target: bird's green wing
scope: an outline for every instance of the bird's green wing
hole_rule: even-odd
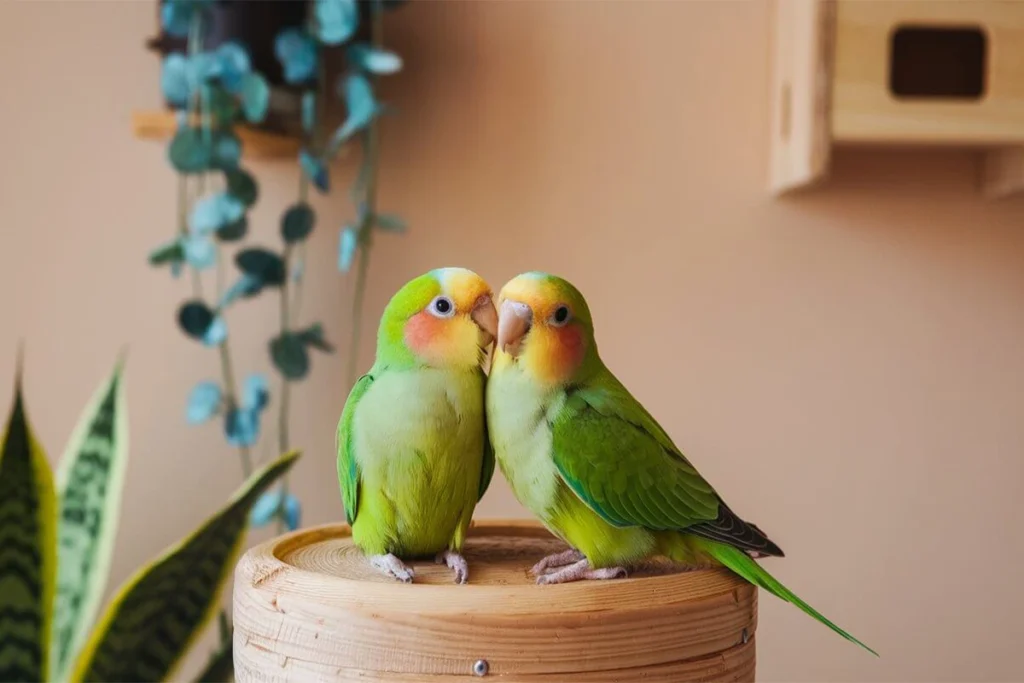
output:
[[[350,525],[354,523],[358,507],[360,473],[354,453],[353,424],[354,415],[359,402],[373,382],[373,376],[368,373],[359,378],[350,392],[338,424],[336,439],[338,477],[347,519]]]
[[[608,381],[595,386],[578,387],[568,390],[565,402],[552,421],[553,459],[563,479],[584,502],[607,521],[616,526],[638,526],[658,530],[679,529],[717,517],[719,500],[711,487],[669,441],[660,428],[633,397],[618,382]]]
[[[482,499],[488,488],[494,472],[495,466],[495,457],[491,442],[485,416],[484,421],[484,432],[482,462],[480,482],[478,494],[478,501]]]
[[[606,369],[596,382],[568,390],[564,404],[552,421],[553,459],[564,481],[589,507],[615,526],[640,526],[654,530],[682,530],[758,553],[781,556],[783,552],[758,529],[734,514],[673,443],[667,434],[635,398]]]

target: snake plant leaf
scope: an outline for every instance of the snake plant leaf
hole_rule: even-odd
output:
[[[257,72],[248,72],[241,77],[239,89],[243,113],[247,120],[254,123],[262,121],[266,115],[269,106],[270,88],[265,78]]]
[[[312,38],[303,30],[293,27],[282,30],[276,37],[274,47],[276,57],[283,67],[283,73],[285,81],[290,84],[299,84],[310,80],[316,75],[317,65],[317,56],[316,45]]]
[[[313,230],[315,219],[315,213],[308,203],[300,202],[289,207],[282,218],[281,231],[284,241],[290,245],[306,239]]]
[[[286,378],[290,380],[300,380],[307,375],[309,368],[309,357],[305,345],[298,335],[288,332],[275,337],[270,343],[270,351],[272,360],[275,366],[282,374]]]
[[[321,42],[330,45],[338,45],[350,39],[358,27],[359,18],[356,0],[314,0],[314,25],[317,36]]]
[[[363,43],[357,43],[349,46],[347,52],[349,60],[368,73],[383,75],[394,74],[401,70],[403,64],[401,57],[392,52]]]
[[[107,607],[76,662],[71,680],[143,682],[173,680],[183,657],[218,610],[224,588],[231,575],[244,541],[250,509],[262,493],[293,465],[300,453],[293,450],[254,473],[236,493],[226,506],[191,534],[135,573],[118,591]]]
[[[22,396],[19,362],[14,401],[0,449],[0,681],[46,681],[51,679],[49,661],[49,643],[56,570],[56,501],[51,471],[44,452],[34,435],[28,422]]]
[[[56,474],[56,487],[60,502],[57,531],[59,556],[56,598],[51,639],[51,662],[55,679],[61,680],[75,653],[86,641],[106,588],[119,519],[123,486],[128,456],[128,424],[123,364],[120,360],[110,376],[95,391],[83,410],[68,440]]]

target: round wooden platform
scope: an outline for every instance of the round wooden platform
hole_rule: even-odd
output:
[[[447,683],[480,677],[498,679],[504,683],[604,683],[613,682],[754,681],[755,666],[756,589],[723,569],[667,574],[649,570],[633,573],[629,578],[538,586],[527,570],[543,556],[566,548],[535,522],[476,522],[464,549],[470,572],[468,585],[454,585],[451,570],[428,561],[414,563],[415,583],[403,584],[379,574],[352,543],[347,525],[330,525],[299,530],[251,549],[236,567],[234,594],[234,656],[236,681],[378,681]]]

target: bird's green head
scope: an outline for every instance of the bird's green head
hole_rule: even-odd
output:
[[[478,274],[463,268],[438,268],[407,282],[392,298],[384,310],[378,331],[377,362],[400,367],[427,366],[442,368],[479,367],[496,336],[497,316],[490,287]]]
[[[516,363],[537,380],[547,384],[561,384],[575,381],[599,364],[591,314],[583,295],[570,283],[561,277],[539,272],[527,272],[517,276],[504,285],[498,297],[499,321],[497,339],[496,362]]]

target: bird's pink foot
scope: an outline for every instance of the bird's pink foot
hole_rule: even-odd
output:
[[[412,583],[414,575],[414,570],[393,554],[389,554],[383,555],[375,555],[370,557],[370,562],[372,566],[384,574],[403,582]]]
[[[592,569],[588,560],[584,559],[552,572],[537,577],[537,583],[541,585],[563,583],[581,580],[601,580],[619,578],[625,578],[627,574],[625,567],[612,567],[596,569]]]
[[[579,551],[575,549],[569,549],[565,551],[547,556],[534,565],[530,570],[530,574],[536,577],[541,575],[548,569],[561,567],[572,564],[584,559],[584,555]]]
[[[445,564],[455,572],[455,583],[460,584],[465,584],[468,580],[468,563],[460,553],[451,550],[447,550],[437,554],[435,561],[439,564]]]

